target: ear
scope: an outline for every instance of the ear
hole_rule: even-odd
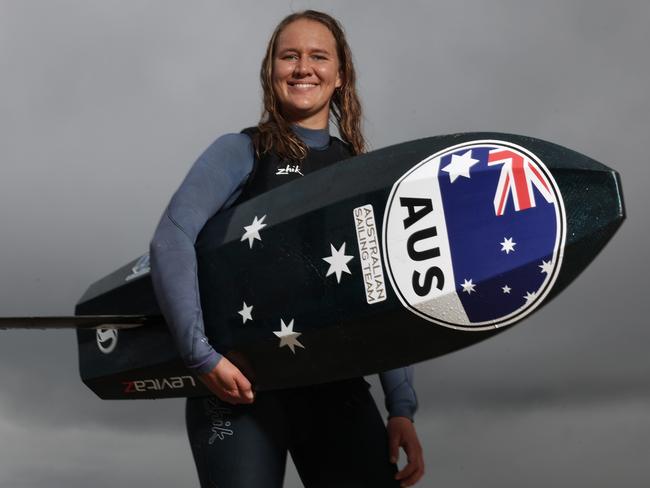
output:
[[[343,78],[341,70],[340,69],[337,73],[336,81],[335,82],[335,86],[336,88],[340,88],[342,86],[343,82]]]

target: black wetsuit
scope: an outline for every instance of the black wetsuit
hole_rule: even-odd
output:
[[[370,488],[399,487],[399,482],[393,478],[397,472],[397,465],[389,463],[389,448],[386,427],[368,388],[369,384],[361,377],[349,380],[289,389],[258,392],[252,404],[231,405],[214,397],[188,398],[186,409],[187,429],[202,488],[280,488],[283,484],[287,451],[289,451],[305,488]]]
[[[254,403],[234,405],[221,401],[216,397],[188,398],[186,409],[187,429],[202,488],[229,487],[237,488],[282,486],[288,450],[306,487],[395,487],[400,485],[394,478],[397,468],[388,461],[389,452],[386,428],[369,390],[369,385],[362,377],[343,381],[282,390],[257,392]],[[210,347],[202,333],[202,322],[194,322],[194,331],[187,333],[187,321],[179,318],[190,316],[195,302],[194,295],[186,293],[188,286],[174,288],[174,267],[181,271],[196,268],[179,261],[174,233],[192,237],[198,235],[200,222],[188,221],[185,228],[178,212],[183,208],[203,209],[203,197],[212,179],[191,179],[192,171],[178,190],[162,218],[151,245],[152,276],[159,300],[186,363],[200,373],[209,371],[221,356]],[[234,176],[226,184],[237,187],[238,196],[230,195],[223,207],[233,205],[293,179],[331,164],[350,155],[347,145],[321,131],[293,128],[302,139],[320,140],[323,145],[309,145],[308,158],[298,167],[281,162],[273,154],[255,161],[244,185],[238,185]],[[384,372],[380,375],[390,416],[405,416],[412,419],[418,404],[412,384],[412,366]],[[211,160],[209,148],[196,165],[205,164],[202,160],[206,154]],[[217,152],[223,158],[228,154],[220,147]],[[242,158],[237,152],[231,158]],[[215,185],[222,184],[220,180],[213,180]]]

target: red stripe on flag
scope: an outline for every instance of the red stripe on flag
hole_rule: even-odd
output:
[[[497,215],[503,215],[506,197],[508,193],[509,183],[509,175],[506,176],[503,192],[502,190],[500,200],[497,211]]]
[[[531,207],[531,203],[530,196],[528,192],[527,181],[524,166],[524,159],[519,155],[511,152],[513,164],[512,166],[513,178],[515,186],[515,198],[518,203],[518,210],[524,210]]]

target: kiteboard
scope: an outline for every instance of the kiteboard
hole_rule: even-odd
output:
[[[342,161],[281,186],[213,216],[204,227],[196,242],[200,294],[206,334],[213,346],[242,370],[257,390],[285,388],[371,374],[441,356],[492,337],[524,319],[563,290],[590,263],[619,227],[625,216],[619,176],[615,171],[581,154],[549,142],[518,135],[486,132],[445,135],[399,144]],[[208,394],[204,386],[180,361],[157,305],[150,280],[147,254],[92,285],[76,306],[76,316],[110,316],[77,328],[82,380],[102,398],[157,398]]]

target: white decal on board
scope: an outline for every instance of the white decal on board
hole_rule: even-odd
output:
[[[118,331],[115,329],[100,328],[96,330],[96,340],[98,347],[102,353],[107,354],[111,353],[116,347],[118,340]]]
[[[248,226],[244,226],[245,231],[242,236],[241,241],[248,239],[250,248],[252,248],[254,239],[261,240],[259,231],[266,226],[263,222],[267,215],[265,215],[259,219],[255,215],[253,222]]]
[[[272,331],[276,336],[280,338],[279,347],[288,346],[295,355],[295,351],[294,347],[297,346],[303,348],[305,347],[296,339],[302,334],[293,331],[294,322],[293,318],[288,325],[284,323],[283,319],[281,319],[281,331]]]
[[[239,311],[238,312],[242,317],[242,323],[245,324],[247,320],[253,320],[252,315],[253,306],[252,305],[248,306],[247,305],[244,300],[243,304],[243,308]]]
[[[329,267],[326,276],[336,273],[337,282],[339,283],[343,272],[351,274],[347,264],[353,257],[353,256],[345,254],[345,248],[346,244],[344,241],[339,250],[335,249],[334,245],[330,243],[331,251],[331,255],[322,259],[328,263]]]
[[[561,193],[552,173],[538,157],[528,149],[508,141],[482,139],[463,142],[442,149],[410,167],[393,185],[384,210],[381,244],[385,274],[402,305],[420,317],[433,323],[458,330],[488,330],[509,325],[531,313],[548,295],[559,273],[566,237],[566,216]]]
[[[367,303],[372,304],[386,300],[386,293],[384,275],[381,260],[380,247],[373,209],[372,205],[368,204],[354,209],[353,213],[355,221],[355,225],[363,280]]]

